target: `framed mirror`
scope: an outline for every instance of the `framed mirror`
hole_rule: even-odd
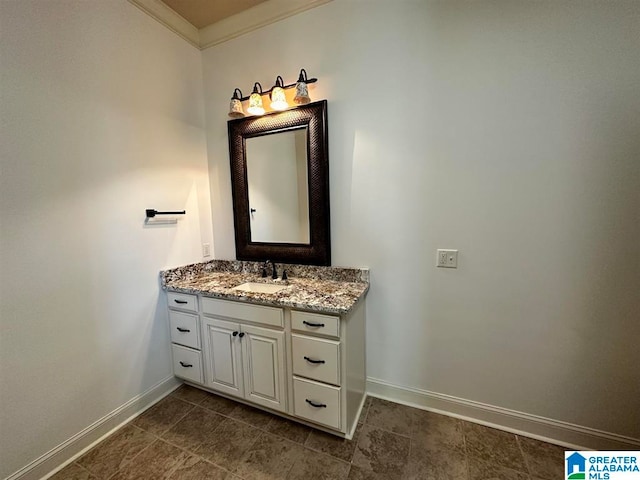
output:
[[[327,126],[327,100],[309,104],[285,111],[260,116],[230,120],[228,126],[236,250],[237,259],[258,261],[271,260],[275,262],[320,265],[330,265],[330,231],[328,143]]]

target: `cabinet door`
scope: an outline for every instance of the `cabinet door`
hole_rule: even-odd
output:
[[[205,360],[205,385],[222,392],[240,397],[244,397],[244,387],[242,379],[242,359],[240,337],[240,325],[236,323],[203,317],[203,349]]]
[[[284,332],[257,327],[243,325],[242,330],[244,334],[241,341],[243,345],[244,375],[245,398],[253,402],[278,411],[286,411],[286,401]]]

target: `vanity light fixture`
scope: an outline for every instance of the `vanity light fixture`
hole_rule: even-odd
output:
[[[311,82],[307,78],[307,74],[305,69],[301,69],[298,80],[295,87],[296,89],[296,93],[294,98],[294,102],[299,105],[309,104],[311,100],[309,96],[307,84]]]
[[[286,96],[283,88],[284,84],[282,77],[278,76],[275,83],[274,87],[272,87],[270,96],[271,98],[271,103],[270,105],[271,109],[279,111],[286,110],[289,106],[286,100]]]
[[[258,81],[254,85],[252,93],[249,99],[249,106],[247,110],[249,114],[256,115],[263,115],[265,112],[262,102],[262,94],[263,94],[261,85]]]
[[[241,106],[243,101],[249,100],[249,105],[246,112],[251,115],[263,115],[265,112],[262,101],[262,96],[269,95],[271,100],[270,107],[272,110],[279,111],[285,110],[290,107],[286,99],[285,90],[295,88],[295,96],[293,100],[296,105],[304,105],[311,102],[308,90],[308,84],[317,82],[317,78],[307,78],[307,73],[305,69],[301,69],[296,83],[289,84],[285,85],[282,76],[277,76],[275,84],[270,90],[263,91],[260,83],[256,82],[250,97],[243,97],[240,89],[236,88],[231,99],[229,113],[229,117],[234,118],[241,118],[245,116]]]
[[[242,103],[241,98],[243,97],[242,93],[240,89],[236,88],[234,92],[230,102],[229,117],[234,118],[243,118],[245,115],[242,107]]]

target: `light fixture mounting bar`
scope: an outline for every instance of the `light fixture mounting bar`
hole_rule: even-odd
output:
[[[287,85],[280,87],[286,90],[291,88],[295,88],[297,82],[295,82]],[[261,91],[260,93],[262,96],[270,94],[275,86],[267,90]],[[315,83],[319,80],[316,78],[312,78],[305,80],[305,83],[309,84],[311,83]],[[241,101],[245,101],[249,99],[250,95],[249,96],[245,96],[240,98]]]

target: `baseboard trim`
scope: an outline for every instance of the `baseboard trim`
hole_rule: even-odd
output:
[[[182,382],[172,376],[164,379],[146,391],[135,397],[87,427],[67,440],[8,477],[4,480],[37,480],[47,478],[55,473],[79,457],[107,436],[176,389]]]
[[[481,403],[456,397],[419,389],[395,385],[376,378],[367,377],[367,393],[372,396],[447,415],[528,437],[537,439],[567,447],[573,450],[640,450],[640,439],[633,438],[582,426]]]

